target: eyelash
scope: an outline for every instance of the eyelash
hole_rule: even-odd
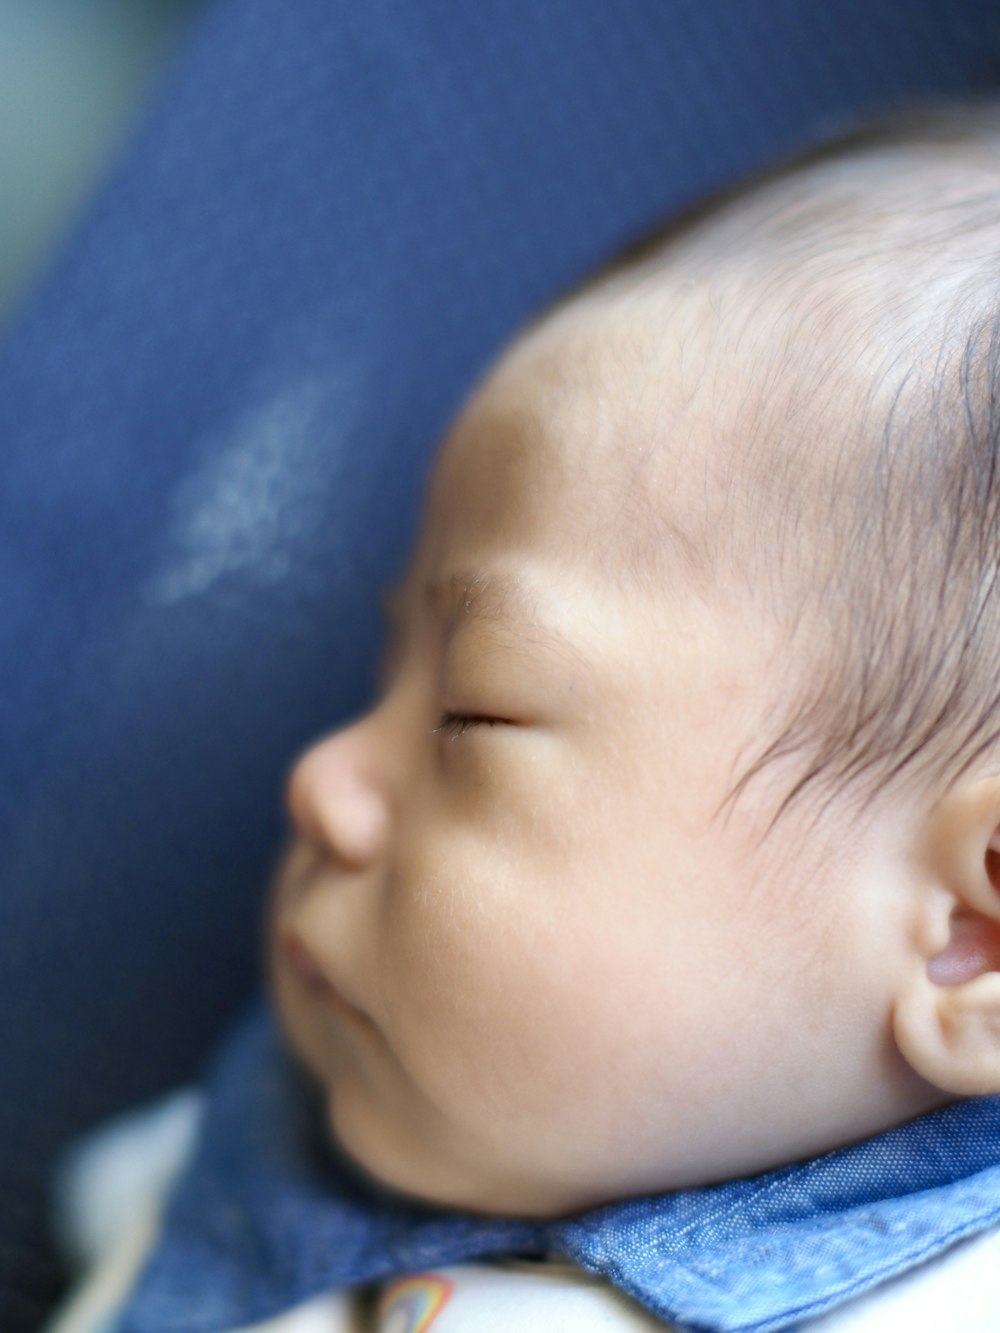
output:
[[[433,734],[442,734],[451,739],[456,739],[471,729],[482,726],[494,727],[500,723],[503,719],[482,715],[464,714],[452,712],[445,712],[440,721],[433,729]]]

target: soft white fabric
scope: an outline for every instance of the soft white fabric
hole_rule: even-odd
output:
[[[218,1333],[508,1333],[663,1333],[663,1325],[613,1287],[568,1264],[515,1262],[472,1264],[402,1277],[376,1292],[331,1292],[252,1328]],[[150,1108],[113,1122],[86,1141],[66,1166],[56,1192],[56,1228],[67,1255],[87,1272],[79,1290],[43,1333],[111,1333],[114,1316],[154,1242],[164,1194],[189,1154],[201,1114],[201,1095],[186,1090]],[[1000,1304],[1000,1230],[953,1246],[941,1257],[808,1324],[808,1333],[998,1333]]]
[[[165,1193],[188,1157],[202,1113],[203,1099],[197,1091],[184,1089],[147,1108],[116,1119],[92,1133],[65,1162],[56,1181],[53,1218],[56,1239],[69,1264],[82,1274],[82,1282],[42,1333],[106,1333],[111,1316],[130,1287],[154,1241]]]
[[[204,1097],[196,1089],[183,1089],[140,1111],[117,1118],[94,1130],[67,1160],[57,1175],[54,1214],[57,1242],[73,1268],[88,1269],[108,1254],[138,1212],[160,1200],[188,1157],[203,1110]]]

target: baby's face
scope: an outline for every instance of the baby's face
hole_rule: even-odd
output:
[[[479,391],[445,446],[434,477],[423,535],[395,607],[398,622],[382,700],[367,716],[316,743],[293,769],[288,797],[297,835],[275,893],[270,967],[279,1009],[293,1045],[322,1086],[336,1139],[372,1175],[403,1192],[461,1208],[540,1215],[746,1173],[870,1133],[907,1114],[914,1089],[888,1037],[886,959],[877,957],[872,914],[899,912],[899,895],[880,878],[877,839],[841,840],[787,818],[762,841],[773,805],[754,789],[725,810],[725,797],[787,675],[775,633],[733,593],[699,579],[686,532],[699,500],[712,403],[703,365],[642,350],[629,312],[595,297],[576,302],[520,342]],[[655,396],[627,368],[637,361],[655,374]],[[641,556],[649,541],[660,546],[655,578]]]

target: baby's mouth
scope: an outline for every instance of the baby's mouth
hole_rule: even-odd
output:
[[[317,961],[297,936],[289,931],[283,931],[279,938],[279,948],[281,955],[289,969],[306,989],[312,993],[333,997],[336,993]]]
[[[285,927],[277,932],[277,951],[280,962],[298,985],[309,994],[317,998],[338,1021],[359,1024],[368,1029],[375,1029],[371,1018],[343,995],[331,980],[321,965],[294,929]]]

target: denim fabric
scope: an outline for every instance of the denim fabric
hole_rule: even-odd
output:
[[[569,1219],[543,1223],[476,1217],[415,1206],[377,1189],[358,1177],[325,1143],[320,1100],[286,1055],[268,1008],[256,1010],[225,1047],[209,1084],[206,1116],[199,1143],[168,1208],[163,1236],[121,1320],[121,1333],[216,1333],[279,1313],[323,1290],[480,1257],[557,1252],[610,1279],[658,1315],[686,1329],[730,1333],[767,1333],[796,1325],[931,1257],[958,1240],[1000,1223],[1000,1097],[965,1101],[855,1146],[748,1180],[612,1205]]]

